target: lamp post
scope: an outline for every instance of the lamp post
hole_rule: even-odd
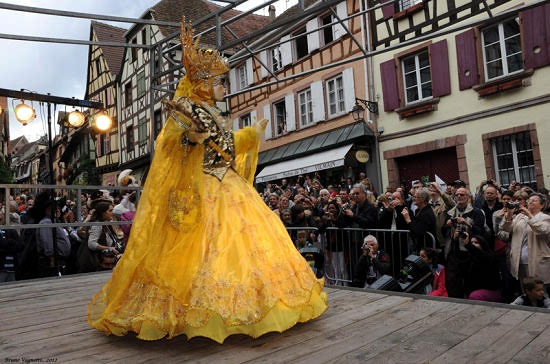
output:
[[[48,142],[48,160],[49,184],[55,184],[53,173],[53,155],[51,131],[51,104],[57,104],[64,105],[97,109],[103,110],[103,104],[99,102],[54,96],[50,94],[40,94],[23,89],[19,91],[0,88],[0,96],[8,97],[14,99],[20,99],[21,103],[14,107],[14,112],[17,120],[24,125],[26,125],[36,118],[36,114],[31,102],[47,102],[47,120],[48,128],[47,132]],[[84,115],[79,110],[75,110],[69,114],[69,124],[73,127],[79,127],[83,125],[85,121]],[[31,101],[30,105],[26,104],[25,100]]]

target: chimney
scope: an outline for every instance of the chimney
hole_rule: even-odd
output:
[[[276,17],[276,10],[274,5],[270,5],[268,9],[269,13],[269,17],[270,21],[273,21]]]

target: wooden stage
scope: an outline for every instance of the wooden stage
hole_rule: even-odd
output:
[[[344,289],[328,288],[330,309],[316,321],[298,325],[283,333],[269,333],[256,340],[243,336],[231,336],[223,346],[202,337],[187,342],[184,337],[153,342],[140,341],[133,336],[121,337],[108,337],[90,328],[85,317],[87,302],[109,277],[109,272],[0,285],[0,359],[4,362],[24,362],[31,359],[60,363],[71,362],[179,362],[188,361],[209,363],[266,362],[300,362],[323,363],[327,362],[416,363],[550,363],[550,310],[513,308],[513,306],[497,304],[472,304],[462,300],[427,299],[421,296],[404,295]]]

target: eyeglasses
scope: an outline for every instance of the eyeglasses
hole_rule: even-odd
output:
[[[457,192],[456,196],[467,196],[467,194],[461,193],[460,194],[458,193]]]

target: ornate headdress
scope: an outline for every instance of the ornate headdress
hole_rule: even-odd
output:
[[[190,23],[186,23],[184,16],[181,23],[181,35],[182,59],[188,80],[194,84],[198,82],[203,82],[211,87],[211,82],[214,77],[222,75],[229,71],[229,66],[228,62],[217,50],[201,48],[199,47],[200,35],[193,41],[194,33]]]

